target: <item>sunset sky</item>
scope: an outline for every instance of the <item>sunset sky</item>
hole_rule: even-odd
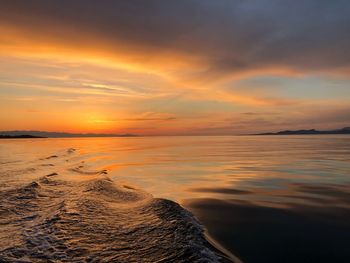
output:
[[[108,133],[131,133],[148,135],[169,134],[223,135],[305,128],[330,129],[350,126],[350,0],[306,0],[300,1],[278,0],[141,0],[93,0],[0,0],[0,130],[33,130]]]

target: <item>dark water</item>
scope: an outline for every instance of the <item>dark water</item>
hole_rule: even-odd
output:
[[[210,235],[222,245],[245,262],[350,262],[350,136],[334,135],[330,136],[278,136],[266,137],[262,136],[238,137],[165,137],[135,138],[67,139],[12,141],[0,142],[0,153],[11,152],[13,156],[25,160],[30,160],[48,153],[52,154],[70,147],[76,148],[78,153],[74,161],[84,161],[93,170],[108,170],[108,176],[118,183],[142,188],[156,197],[166,198],[178,202],[191,211],[206,227]],[[9,162],[15,158],[2,154],[1,162]],[[3,183],[10,185],[22,180],[20,177]]]

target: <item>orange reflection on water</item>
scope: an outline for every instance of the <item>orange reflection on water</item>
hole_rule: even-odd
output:
[[[287,206],[291,203],[321,203],[325,200],[331,200],[340,194],[333,193],[333,197],[326,197],[326,190],[321,186],[327,186],[333,189],[339,184],[348,180],[349,164],[349,158],[345,150],[350,148],[349,141],[346,137],[336,136],[313,136],[311,141],[309,137],[298,136],[292,137],[267,137],[251,136],[247,137],[221,136],[211,137],[151,137],[105,138],[46,139],[24,140],[3,140],[0,145],[2,158],[17,161],[33,162],[50,155],[64,153],[65,149],[73,148],[77,150],[68,160],[56,165],[69,169],[82,163],[87,171],[99,171],[106,170],[107,176],[115,180],[144,189],[156,196],[173,199],[180,202],[188,198],[211,198],[248,201],[271,206]],[[313,188],[304,187],[304,185],[318,185]],[[341,202],[340,196],[336,201]],[[333,154],[328,154],[331,149]]]

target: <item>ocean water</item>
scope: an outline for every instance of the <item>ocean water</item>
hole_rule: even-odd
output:
[[[78,261],[101,257],[120,262],[137,262],[138,257],[148,262],[203,262],[223,261],[234,255],[245,262],[350,262],[350,136],[342,135],[317,136],[232,136],[97,138],[0,140],[0,188],[2,199],[0,212],[4,215],[0,227],[6,227],[7,234],[0,234],[0,256],[9,258],[27,253],[25,249],[33,250],[28,242],[37,249],[33,257],[66,260],[73,257]],[[202,224],[206,228],[207,241],[203,236]],[[194,218],[175,203],[192,212]],[[119,209],[129,209],[128,217]],[[53,251],[48,254],[42,251],[48,249]],[[92,228],[102,230],[91,233]],[[80,235],[74,236],[75,231],[80,231]],[[141,251],[137,255],[131,251]],[[10,235],[17,238],[9,240]],[[219,251],[212,247],[213,243]]]

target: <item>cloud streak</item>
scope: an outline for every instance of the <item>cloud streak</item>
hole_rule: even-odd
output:
[[[296,2],[276,0],[260,1],[256,0],[246,1],[195,1],[191,0],[169,1],[108,1],[99,2],[88,0],[25,1],[3,1],[0,14],[3,30],[7,29],[11,39],[20,47],[22,42],[31,42],[42,43],[42,48],[55,49],[60,46],[67,50],[79,49],[91,53],[95,52],[99,57],[110,56],[141,68],[146,65],[156,72],[165,67],[165,72],[178,78],[193,80],[202,77],[218,78],[228,75],[241,74],[259,69],[279,70],[283,68],[298,71],[332,71],[336,68],[340,69],[349,68],[350,55],[347,49],[350,44],[349,16],[350,8],[349,2],[344,0],[329,1],[311,0]],[[190,70],[195,64],[196,70]]]
[[[213,133],[226,134],[263,129],[262,127],[284,127],[288,124],[297,126],[308,122],[317,125],[338,125],[347,122],[347,93],[343,91],[349,83],[350,63],[350,3],[346,0],[308,0],[302,1],[262,0],[180,0],[176,1],[156,0],[95,1],[91,0],[3,0],[0,9],[0,99],[4,102],[2,108],[22,112],[29,108],[39,111],[37,119],[32,119],[33,125],[54,116],[73,125],[69,112],[74,111],[73,117],[81,121],[79,128],[95,132],[89,123],[98,123],[98,129],[110,132],[125,130],[145,131],[149,133]],[[315,117],[315,109],[319,104],[326,109],[321,117]],[[316,95],[311,92],[306,96],[300,83],[312,88]],[[39,105],[31,106],[29,101],[22,98],[46,101]],[[342,78],[342,82],[332,85],[325,79]],[[315,96],[326,89],[333,90],[325,96]],[[21,117],[12,122],[16,128],[20,128]],[[343,106],[337,112],[331,109],[337,103]],[[58,112],[62,107],[66,117]],[[28,125],[33,114],[24,123]],[[10,123],[7,117],[3,122]]]

